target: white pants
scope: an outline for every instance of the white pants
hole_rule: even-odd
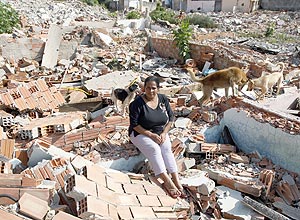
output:
[[[172,152],[170,139],[167,133],[166,138],[166,139],[164,143],[160,145],[159,145],[150,138],[144,135],[140,134],[135,137],[134,138],[133,131],[130,136],[131,141],[144,155],[149,160],[153,170],[156,176],[162,173],[166,173],[168,170],[168,173],[173,173],[178,171],[176,162],[174,156]]]

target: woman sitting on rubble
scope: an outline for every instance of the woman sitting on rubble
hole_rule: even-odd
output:
[[[175,159],[171,149],[171,143],[168,132],[172,125],[174,120],[174,115],[169,104],[169,102],[166,96],[162,94],[158,94],[159,84],[159,79],[153,75],[146,78],[144,85],[144,94],[138,97],[130,104],[129,109],[130,125],[128,130],[131,141],[148,159],[156,176],[160,177],[163,181],[163,187],[172,198],[183,197],[187,196],[183,193],[183,188],[179,180],[177,167]],[[172,178],[168,175],[170,174]]]

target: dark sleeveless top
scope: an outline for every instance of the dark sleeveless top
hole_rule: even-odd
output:
[[[134,130],[133,128],[140,124],[144,129],[152,131],[152,132],[160,135],[163,131],[165,125],[170,121],[174,121],[174,115],[171,109],[168,98],[162,94],[158,94],[158,103],[157,108],[153,109],[147,105],[141,96],[138,96],[134,101],[130,103],[129,108],[130,125],[128,131],[129,135],[134,131],[134,136],[137,136],[139,133]]]

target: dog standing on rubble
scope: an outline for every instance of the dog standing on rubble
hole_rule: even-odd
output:
[[[227,98],[228,96],[229,89],[231,86],[233,96],[235,96],[235,86],[237,85],[240,87],[237,89],[241,90],[243,86],[247,83],[248,79],[245,72],[241,69],[237,67],[231,67],[214,72],[202,78],[196,78],[194,69],[188,65],[187,66],[186,68],[190,75],[193,81],[198,82],[202,85],[202,89],[203,95],[199,100],[200,107],[201,106],[209,101],[209,100],[212,94],[214,88],[225,88],[225,94]],[[187,62],[189,62],[188,59]]]
[[[271,94],[273,91],[273,87],[276,83],[277,87],[276,97],[277,95],[278,97],[281,87],[282,87],[283,75],[283,71],[285,66],[284,63],[280,62],[277,65],[281,66],[281,71],[279,72],[274,72],[268,75],[264,75],[258,78],[254,79],[250,79],[248,83],[248,87],[247,89],[248,91],[252,91],[255,88],[259,88],[261,89],[261,93],[258,95],[257,99],[264,99],[265,95],[268,91],[269,90],[271,90]]]
[[[130,103],[134,98],[136,94],[136,90],[140,87],[139,86],[135,79],[135,81],[134,82],[130,84],[127,88],[123,89],[124,88],[113,88],[111,94],[111,98],[117,111],[118,112],[122,115],[125,116],[125,114],[128,109],[128,107]],[[118,102],[121,102],[121,109],[119,112],[118,104]]]

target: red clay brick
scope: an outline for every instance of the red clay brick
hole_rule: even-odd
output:
[[[24,218],[21,218],[15,215],[9,213],[0,209],[0,219],[3,220],[21,220]]]
[[[35,219],[42,220],[48,211],[49,210],[48,203],[45,201],[29,194],[27,193],[26,193],[20,198],[19,202],[20,208],[20,212],[31,217]]]
[[[22,184],[22,176],[24,175],[18,174],[0,174],[0,186],[7,187],[20,187]]]
[[[79,217],[84,218],[93,214],[95,214],[99,215],[103,217],[108,217],[109,214],[108,209],[108,203],[102,200],[92,196],[88,196],[78,202],[77,204],[78,214]]]
[[[178,199],[174,199],[169,196],[158,196],[158,198],[160,201],[162,205],[162,206],[166,207],[170,206],[174,206],[176,204],[177,200]]]
[[[147,207],[142,207],[132,206],[134,207],[130,207],[131,213],[132,211],[133,218],[140,219],[155,219],[156,217],[152,209],[153,208]]]
[[[161,204],[157,196],[151,195],[137,195],[137,197],[142,207],[143,206],[150,206],[152,207],[157,206],[161,206]]]
[[[106,178],[104,172],[105,172],[105,168],[101,167],[98,165],[92,164],[94,165],[87,165],[86,167],[87,173],[86,175],[87,179],[88,179],[95,182],[100,185],[105,186],[106,186]]]
[[[0,194],[6,194],[11,196],[17,200],[19,200],[20,196],[20,192],[19,188],[0,188]],[[0,205],[6,205],[13,204],[16,202],[6,197],[0,197]]]
[[[127,206],[117,206],[118,216],[119,214],[120,219],[125,220],[127,220],[132,219],[132,215],[129,207]]]
[[[79,220],[81,219],[74,216],[64,212],[61,211],[55,215],[52,220]]]
[[[146,192],[142,184],[123,184],[123,187],[125,191],[125,193],[129,194],[144,195],[146,194]]]
[[[20,197],[22,197],[25,193],[28,194],[29,194],[49,203],[50,201],[50,194],[49,189],[30,188],[20,188]]]

